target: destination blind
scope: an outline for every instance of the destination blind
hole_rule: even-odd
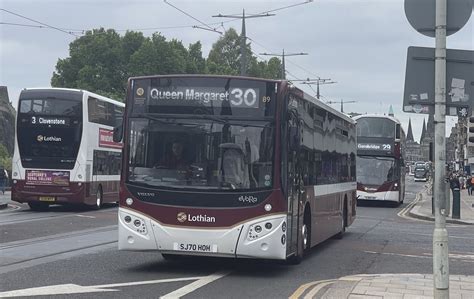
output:
[[[259,90],[254,88],[234,88],[227,90],[223,90],[222,88],[202,87],[184,87],[176,86],[171,89],[167,88],[159,88],[155,87],[149,89],[149,105],[169,105],[173,106],[178,105],[192,106],[196,105],[211,106],[221,106],[230,105],[231,107],[242,108],[259,108]]]

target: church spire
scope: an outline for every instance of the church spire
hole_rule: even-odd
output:
[[[420,140],[420,144],[422,143],[425,137],[426,131],[426,126],[425,119],[423,119],[423,126],[421,135]]]
[[[390,105],[389,112],[389,114],[387,115],[394,117],[394,113],[392,105]]]
[[[414,141],[412,130],[411,122],[411,118],[409,118],[408,130],[407,137],[406,136],[407,141]]]

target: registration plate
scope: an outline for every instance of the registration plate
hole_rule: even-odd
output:
[[[174,246],[174,250],[180,251],[193,252],[207,252],[216,253],[217,251],[217,245],[206,244],[192,243],[177,243],[175,242],[173,248]]]
[[[376,197],[374,196],[365,196],[365,199],[376,199]]]
[[[45,196],[40,196],[39,199],[40,201],[53,202],[55,201],[55,197]]]

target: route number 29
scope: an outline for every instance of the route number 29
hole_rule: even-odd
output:
[[[269,103],[271,101],[271,97],[269,96],[263,96],[262,100],[264,104],[265,103]]]

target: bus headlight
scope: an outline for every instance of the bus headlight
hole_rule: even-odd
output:
[[[275,228],[279,226],[280,222],[276,219],[274,220],[268,220],[257,223],[254,224],[250,226],[248,231],[247,238],[248,240],[252,241],[262,237],[270,233],[275,230]],[[285,222],[281,225],[285,225],[285,231],[286,229],[286,224]]]
[[[130,206],[131,205],[133,204],[133,199],[131,198],[127,198],[126,200],[126,204]]]

